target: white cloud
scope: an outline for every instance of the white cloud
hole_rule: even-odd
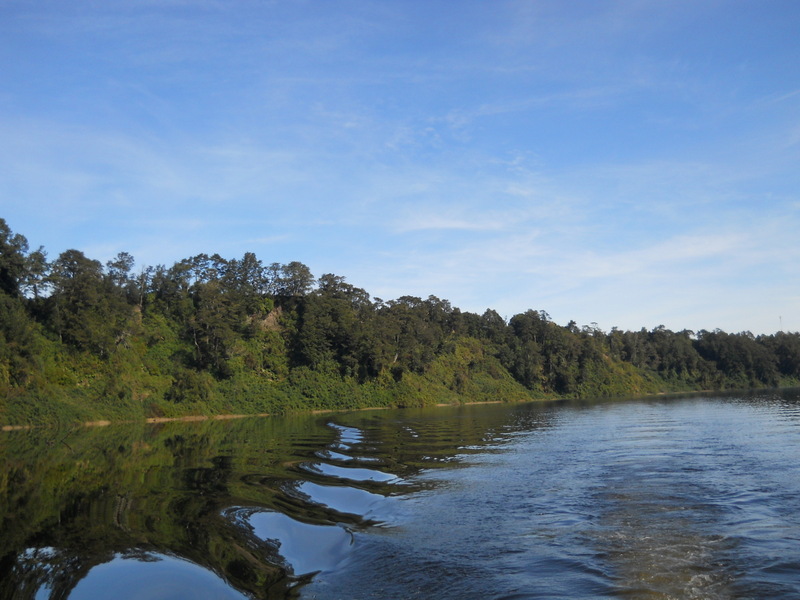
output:
[[[798,310],[793,284],[798,274],[798,121],[791,109],[799,96],[794,71],[785,67],[794,41],[772,47],[763,33],[744,38],[723,27],[703,40],[676,35],[721,18],[750,32],[745,13],[717,2],[564,4],[557,2],[468,2],[455,14],[448,3],[321,5],[311,12],[303,3],[152,3],[81,4],[41,10],[32,5],[7,8],[2,46],[6,57],[24,57],[25,78],[9,75],[0,86],[4,115],[0,120],[0,204],[12,227],[55,252],[77,246],[107,256],[126,249],[147,265],[214,250],[231,257],[252,249],[265,261],[302,260],[319,272],[334,271],[381,297],[433,293],[469,310],[493,307],[508,315],[533,307],[547,309],[554,317],[612,325],[695,325],[706,318],[757,329],[776,311]],[[725,50],[751,55],[751,70],[740,68]],[[22,69],[8,60],[0,66]]]

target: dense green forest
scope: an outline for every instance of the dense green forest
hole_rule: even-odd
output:
[[[444,299],[406,296],[387,301],[373,297],[334,273],[316,277],[300,262],[265,264],[252,253],[232,259],[202,254],[174,263],[133,270],[134,258],[123,251],[105,265],[71,248],[51,261],[43,248],[31,250],[25,237],[15,232],[0,218],[0,426],[106,419],[116,420],[163,416],[273,413],[315,409],[421,405],[473,401],[634,395],[676,391],[792,385],[800,384],[800,333],[752,336],[749,332],[645,330],[605,332],[593,326],[557,325],[543,310],[529,310],[506,320],[491,308],[481,315],[459,310]]]

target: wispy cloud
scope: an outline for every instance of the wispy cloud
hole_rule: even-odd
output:
[[[785,102],[789,100],[796,100],[800,94],[800,88],[789,92],[783,93],[777,95],[773,94],[764,99],[763,102],[767,104],[776,104]]]
[[[68,4],[5,4],[0,10],[0,66],[7,75],[0,84],[0,208],[12,227],[55,253],[72,246],[87,249],[103,260],[124,249],[145,264],[164,263],[205,251],[237,257],[249,249],[266,261],[303,260],[316,272],[337,272],[382,298],[433,293],[471,311],[492,307],[509,316],[530,307],[547,309],[556,319],[634,327],[642,325],[768,329],[775,311],[797,312],[798,257],[800,129],[794,107],[798,99],[795,23],[800,23],[800,12],[776,6],[751,7],[717,2],[627,3],[463,2],[455,12],[450,2],[321,4],[312,11],[296,2],[119,2],[103,4],[79,1]]]

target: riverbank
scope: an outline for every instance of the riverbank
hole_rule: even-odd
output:
[[[357,408],[337,408],[298,410],[288,412],[230,413],[206,415],[192,415],[153,417],[147,417],[143,419],[121,419],[115,420],[103,419],[75,422],[71,424],[76,427],[105,427],[113,425],[126,424],[141,422],[148,424],[158,424],[174,422],[197,422],[234,420],[250,418],[260,418],[302,414],[317,415],[332,414],[350,412],[389,410],[395,408],[405,408],[394,406],[368,406]],[[424,406],[439,408],[522,403],[531,402],[551,402],[573,400],[578,399],[553,396],[545,397],[540,397],[535,398],[527,397],[511,400],[493,400],[454,402],[440,402]],[[683,396],[689,394],[702,394],[724,391],[705,389],[699,390],[659,392],[621,397],[627,399],[637,397],[641,398],[656,397]],[[5,425],[0,427],[0,431],[7,432],[51,427],[54,423],[35,425]],[[725,393],[736,393],[732,390],[724,390]]]
[[[284,416],[288,413],[254,413],[251,414],[188,415],[173,417],[150,417],[143,419],[146,424],[157,424],[173,422],[196,422],[234,420],[249,418],[260,418],[278,416]],[[396,407],[386,406],[377,406],[354,409],[347,408],[335,409],[317,409],[305,411],[297,411],[290,414],[304,414],[319,415],[358,411],[375,411],[388,410]],[[103,419],[76,423],[75,426],[86,427],[104,427],[119,424],[133,423],[137,421],[129,419],[114,421]],[[439,407],[446,407],[509,403],[501,401],[473,401],[475,402],[452,403],[438,403],[432,406]],[[47,426],[49,425],[5,425],[0,427],[0,431],[7,432],[33,429]],[[520,402],[527,402],[532,400],[526,399]]]

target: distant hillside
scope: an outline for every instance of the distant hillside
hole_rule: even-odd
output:
[[[133,272],[134,257],[124,252],[104,265],[76,250],[66,250],[50,262],[44,249],[30,250],[24,236],[14,233],[0,218],[0,425],[11,425],[189,415],[277,413],[309,409],[404,406],[474,401],[633,395],[673,391],[792,385],[800,384],[800,333],[783,333],[756,337],[748,333],[671,331],[661,327],[633,332],[554,324],[545,311],[529,310],[506,321],[491,309],[480,315],[459,310],[444,299],[405,296],[389,302],[375,298],[338,275],[326,274],[316,278],[302,262],[264,264],[251,252],[236,260],[201,254],[166,267],[161,265]]]

